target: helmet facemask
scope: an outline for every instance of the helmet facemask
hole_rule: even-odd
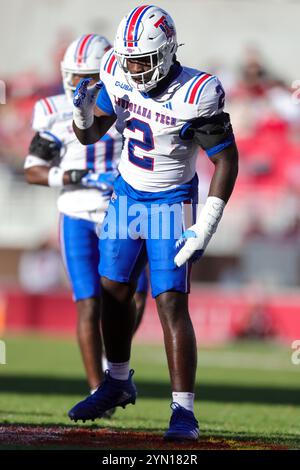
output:
[[[151,52],[144,54],[133,54],[119,53],[115,48],[115,53],[118,63],[124,74],[129,85],[141,92],[147,92],[156,87],[159,81],[163,79],[168,73],[173,61],[173,57],[176,51],[176,47],[175,44],[166,42],[157,49]],[[136,60],[143,59],[148,59],[149,61],[150,68],[144,72],[138,73],[131,73],[127,63],[128,59]],[[138,78],[138,81],[134,80]]]

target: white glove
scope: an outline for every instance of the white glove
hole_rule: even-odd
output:
[[[201,257],[217,227],[222,215],[225,204],[223,200],[217,197],[209,196],[195,224],[185,231],[177,242],[175,247],[178,247],[184,244],[183,246],[177,254],[174,259],[175,264],[179,267],[189,260],[193,255],[193,261]]]
[[[92,79],[91,78],[87,78],[81,80],[77,86],[74,93],[73,104],[73,119],[76,125],[80,129],[87,129],[91,127],[93,123],[94,119],[94,108],[99,90],[101,89],[103,85],[101,81],[91,86],[88,85]]]

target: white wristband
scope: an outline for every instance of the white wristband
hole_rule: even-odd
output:
[[[58,167],[53,167],[49,170],[48,177],[48,185],[51,187],[62,187],[63,185],[63,179],[64,171],[62,168]]]
[[[92,107],[83,110],[82,108],[77,107],[73,106],[73,119],[75,124],[77,128],[82,129],[82,130],[90,128],[93,124],[94,120],[94,108]]]

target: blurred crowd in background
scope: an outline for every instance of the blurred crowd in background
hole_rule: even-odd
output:
[[[300,191],[300,97],[298,105],[291,95],[296,92],[291,87],[292,83],[286,83],[281,77],[274,74],[270,64],[265,63],[263,55],[253,47],[247,47],[235,69],[227,70],[220,64],[212,63],[209,72],[217,74],[223,83],[226,93],[227,112],[230,112],[241,157],[238,185],[251,187],[271,186],[277,189],[287,188],[294,191]],[[22,74],[8,80],[3,77],[6,84],[6,105],[0,107],[0,162],[16,173],[22,172],[23,162],[32,135],[31,124],[33,106],[36,100],[46,96],[58,94],[63,92],[60,70],[60,61],[71,38],[62,37],[59,44],[54,47],[51,59],[53,63],[53,74],[46,79],[40,77],[38,69],[24,71]]]
[[[261,281],[267,285],[296,286],[300,284],[299,253],[300,227],[299,207],[300,193],[300,101],[292,98],[296,93],[291,84],[273,72],[272,65],[265,61],[263,52],[250,45],[245,50],[235,68],[228,69],[213,59],[208,72],[218,74],[226,91],[226,110],[230,113],[240,154],[240,170],[236,188],[231,202],[233,209],[225,222],[226,226],[219,238],[219,254],[227,254],[227,261],[215,265],[220,266],[212,276],[204,263],[196,271],[195,278],[202,281],[215,281],[232,284]],[[66,47],[73,38],[61,35],[51,57],[53,73],[45,79],[40,76],[38,69],[28,70],[6,81],[6,104],[0,106],[0,167],[12,176],[12,181],[23,182],[23,164],[33,132],[31,128],[32,111],[35,101],[46,96],[58,94],[63,92],[60,70],[60,63]],[[206,157],[200,156],[198,163],[199,176],[204,198],[214,168]],[[32,289],[33,276],[29,281],[22,273],[22,266],[32,260],[32,254],[19,265],[19,278],[24,288]],[[47,267],[54,270],[57,279],[55,283],[50,275],[51,285],[59,284],[61,277],[53,262],[53,252]],[[36,255],[41,257],[40,247],[49,242],[45,238],[32,245]],[[213,246],[207,255],[218,256],[217,244]],[[232,244],[226,244],[226,237]],[[43,268],[39,264],[38,273]],[[196,67],[201,68],[200,62]]]

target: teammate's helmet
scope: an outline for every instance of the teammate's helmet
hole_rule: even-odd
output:
[[[74,74],[83,74],[89,76],[93,74],[99,73],[100,63],[102,58],[106,51],[113,47],[105,37],[95,34],[86,34],[77,39],[70,44],[66,51],[62,62],[61,63],[61,68],[65,93],[69,99],[73,99],[73,94],[75,90],[72,79]]]
[[[115,54],[119,65],[125,74],[127,80],[130,85],[142,92],[146,92],[156,87],[157,83],[167,75],[173,62],[173,58],[178,46],[177,42],[175,25],[169,14],[159,7],[144,5],[131,10],[122,20],[118,28],[114,45]],[[127,65],[127,59],[142,58],[149,57],[150,70],[146,72],[133,74],[129,72]]]

